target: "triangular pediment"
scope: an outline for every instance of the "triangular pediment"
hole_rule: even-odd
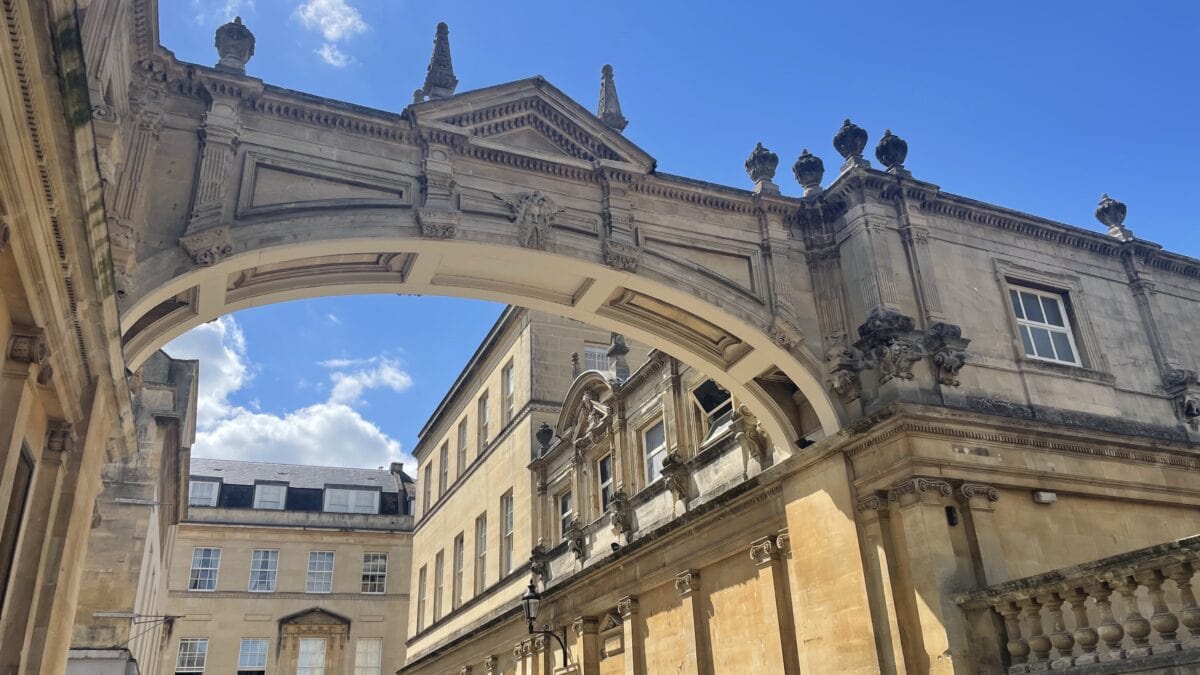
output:
[[[501,85],[462,93],[449,98],[431,100],[413,105],[409,112],[420,127],[422,123],[461,128],[466,136],[518,154],[535,155],[542,158],[576,160],[590,163],[600,161],[628,164],[630,169],[642,172],[653,171],[655,160],[618,132],[608,127],[586,108],[573,100],[542,78],[537,77]]]
[[[320,608],[311,608],[283,617],[278,623],[283,624],[324,625],[350,625],[350,619],[330,611]]]

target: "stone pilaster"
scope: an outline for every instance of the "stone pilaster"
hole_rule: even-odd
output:
[[[752,542],[749,553],[756,568],[762,607],[762,628],[761,633],[766,663],[778,662],[784,675],[799,675],[798,655],[793,626],[783,620],[789,599],[782,577],[784,572],[780,563],[780,552],[774,537],[766,536]]]
[[[681,597],[684,624],[690,626],[693,640],[691,645],[685,644],[684,664],[687,672],[703,675],[713,675],[713,669],[709,636],[707,613],[703,605],[697,606],[701,602],[700,593],[700,573],[692,568],[676,574],[675,587]]]
[[[617,601],[617,611],[622,620],[624,655],[624,675],[642,675],[646,672],[645,645],[643,639],[644,632],[639,625],[640,621],[639,608],[637,598],[632,596],[626,596]]]
[[[36,399],[35,376],[48,360],[48,352],[40,331],[34,328],[14,326],[4,357],[3,367],[0,371],[0,411],[4,411],[0,419],[0,508],[8,508],[17,464],[25,438],[25,431]]]
[[[1008,572],[998,524],[995,519],[995,505],[1001,495],[994,486],[965,482],[958,486],[957,495],[963,507],[965,523],[969,525],[971,534],[978,548],[984,574],[983,585],[990,585],[1011,579]]]
[[[596,617],[586,616],[575,619],[572,628],[576,636],[579,649],[576,662],[579,667],[579,675],[600,675],[600,665],[599,621]]]
[[[859,498],[856,503],[857,518],[862,527],[865,574],[871,600],[870,610],[876,627],[875,640],[883,672],[906,673],[895,600],[892,584],[886,532],[890,525],[888,509],[889,502],[886,493],[873,492]]]

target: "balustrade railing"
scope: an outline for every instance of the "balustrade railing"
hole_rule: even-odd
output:
[[[996,585],[957,596],[956,601],[974,620],[969,622],[977,632],[992,626],[1002,634],[982,637],[976,644],[986,644],[996,638],[1007,654],[995,654],[996,659],[1003,658],[1011,674],[1072,668],[1092,664],[1140,659],[1176,652],[1196,650],[1200,654],[1200,612],[1193,588],[1194,575],[1200,570],[1200,535]],[[1003,621],[985,620],[987,612],[995,612]]]

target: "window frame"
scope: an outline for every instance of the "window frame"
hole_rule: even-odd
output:
[[[486,588],[487,531],[487,516],[486,512],[477,517],[475,523],[475,566],[474,575],[475,595],[482,593]]]
[[[354,671],[354,675],[380,675],[382,667],[383,638],[375,637],[371,638],[356,638],[355,642]],[[376,663],[365,664],[360,661],[363,655],[361,647],[365,645],[373,645],[374,649],[373,658]]]
[[[429,461],[423,468],[424,477],[422,491],[423,504],[422,515],[428,514],[432,507],[432,486],[433,478],[432,476],[433,462]]]
[[[559,531],[559,541],[564,540],[567,529],[576,516],[575,509],[575,502],[572,490],[567,489],[558,493],[555,498],[556,511],[558,515]],[[563,511],[563,502],[564,498],[569,502],[567,511]]]
[[[381,491],[376,489],[367,489],[326,485],[323,489],[323,498],[322,511],[328,513],[340,513],[366,515],[375,515],[379,514]],[[371,494],[371,511],[355,510],[355,495]],[[332,498],[335,493],[346,493],[347,510],[343,511],[331,507]]]
[[[389,561],[387,552],[369,551],[364,551],[362,558],[362,570],[360,582],[360,594],[381,595],[386,594]],[[382,572],[373,570],[369,571],[367,566],[371,562],[377,562],[381,555],[383,564]],[[373,587],[377,583],[379,590],[367,590]],[[381,579],[368,578],[377,576]]]
[[[515,539],[514,534],[515,508],[513,492],[511,489],[501,496],[500,507],[501,530],[500,547],[500,569],[499,579],[503,579],[512,572],[514,565],[514,547]]]
[[[306,579],[305,592],[313,594],[329,594],[333,592],[333,585],[336,562],[336,552],[331,550],[310,550],[306,570]],[[313,586],[313,574],[328,574],[328,590],[312,590]],[[314,556],[319,554],[328,554],[329,558],[329,570],[313,570]]]
[[[647,438],[652,430],[656,427],[662,427],[662,442],[654,454],[656,458],[665,457],[668,449],[665,421],[664,417],[660,413],[651,417],[649,421],[640,428],[638,436],[640,441],[642,460],[642,467],[645,474],[644,479],[645,486],[649,486],[662,477],[660,471],[654,471],[655,467],[651,460],[651,453],[648,444]]]
[[[481,455],[485,452],[488,446],[488,436],[490,423],[489,400],[489,392],[485,389],[477,400],[477,422],[478,454]]]
[[[237,668],[239,672],[243,670],[259,670],[266,671],[269,658],[269,638],[257,638],[241,638],[239,645]],[[261,665],[257,664],[249,665],[244,663],[243,659],[246,655],[246,645],[256,643],[262,645],[262,661]],[[257,652],[253,655],[258,656]]]
[[[465,532],[461,532],[455,537],[453,545],[452,574],[452,592],[451,603],[452,611],[459,609],[463,603],[463,587],[465,567]]]
[[[185,637],[181,637],[177,646],[175,667],[172,672],[177,673],[201,673],[205,672],[207,664],[207,655],[209,640],[207,637],[201,638]],[[194,659],[197,655],[199,658],[199,665],[185,665],[181,662],[184,657],[184,649],[185,645],[199,645],[203,648],[198,651],[189,651],[188,656]]]
[[[434,624],[442,618],[444,591],[445,561],[444,549],[440,549],[435,556],[432,613],[432,620]]]
[[[211,507],[217,507],[219,500],[221,481],[217,480],[203,479],[189,479],[189,483],[188,506]],[[213,486],[213,493],[208,503],[197,503],[195,500],[195,486],[198,484],[209,485]]]
[[[425,624],[425,611],[427,603],[427,592],[428,572],[427,565],[423,565],[419,568],[418,577],[418,591],[416,607],[417,616],[416,625],[417,632],[423,631]]]
[[[584,356],[583,371],[589,371],[594,370],[598,372],[606,372],[611,369],[612,364],[608,352],[611,346],[602,344],[586,342],[584,346]],[[602,368],[593,367],[598,359],[604,363]]]
[[[280,511],[285,510],[288,490],[288,484],[284,483],[255,483],[254,489],[253,508],[263,510],[275,510]],[[279,506],[263,506],[262,492],[264,492],[264,488],[278,489],[282,490],[281,496],[278,502]]]
[[[467,417],[464,416],[459,422],[457,429],[457,446],[456,450],[458,474],[459,477],[465,474],[468,465],[469,433]]]
[[[215,592],[217,588],[219,580],[219,575],[222,552],[221,547],[210,547],[203,546],[199,547],[193,547],[193,555],[190,562],[188,582],[188,592]],[[216,551],[215,558],[209,558],[216,563],[211,567],[197,567],[197,552],[202,551]],[[196,575],[197,570],[204,571],[212,569],[211,588],[201,588],[193,584],[199,579]]]
[[[252,549],[252,553],[247,585],[247,591],[254,593],[272,593],[276,592],[278,569],[279,549]],[[256,556],[260,553],[269,554],[274,553],[273,559],[274,565],[269,569],[257,569],[255,566]],[[270,588],[266,590],[255,589],[255,576],[256,572],[270,572]]]
[[[510,358],[501,371],[501,417],[502,427],[508,425],[513,420],[515,413],[515,393],[514,370],[514,361]]]
[[[1021,354],[1024,358],[1054,364],[1078,367],[1084,367],[1082,356],[1075,333],[1068,293],[1064,291],[1053,291],[1008,280],[1007,286],[1010,317],[1016,324],[1018,342],[1021,344]],[[1039,350],[1031,332],[1036,329],[1052,334],[1065,334],[1069,347],[1075,360],[1058,359],[1059,346],[1051,339],[1050,346],[1054,353],[1054,358],[1039,355]],[[1038,308],[1044,319],[1048,319],[1045,300],[1049,300],[1054,303],[1063,325],[1057,325],[1047,320],[1041,321],[1029,318],[1023,293],[1037,298]],[[1028,344],[1024,341],[1027,330],[1030,336]],[[1018,303],[1020,311],[1018,316]],[[1031,347],[1034,353],[1030,353]]]
[[[609,452],[599,457],[595,463],[596,493],[598,512],[598,517],[606,513],[615,490],[614,460],[613,453]],[[603,464],[607,459],[608,465],[608,480],[603,479]]]
[[[449,442],[448,439],[442,443],[439,449],[439,476],[438,480],[439,486],[439,500],[444,496],[448,489],[449,485]]]
[[[300,637],[297,646],[296,675],[304,675],[309,674],[320,675],[324,675],[328,658],[328,649],[329,647],[327,638],[321,637]],[[303,656],[303,647],[306,642],[311,643],[319,643],[322,645],[320,653],[321,661],[320,665],[314,666],[304,666],[301,660]]]

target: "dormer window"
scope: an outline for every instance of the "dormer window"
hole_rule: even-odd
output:
[[[343,513],[377,514],[379,510],[379,491],[341,488],[325,488],[324,512]]]
[[[287,484],[255,484],[254,509],[283,510],[286,502]]]
[[[191,480],[189,484],[189,506],[213,507],[217,506],[220,484],[218,481],[206,480]]]

